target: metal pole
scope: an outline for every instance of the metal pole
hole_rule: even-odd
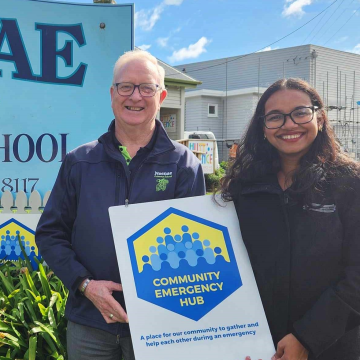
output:
[[[226,128],[227,126],[227,103],[228,87],[228,60],[226,57],[226,101],[225,114]],[[226,136],[227,138],[227,134],[226,132]]]
[[[260,94],[260,58],[259,56],[258,67],[258,100],[259,102]]]
[[[342,107],[342,73],[340,70],[339,75],[340,78],[338,79],[340,80],[339,83],[339,95],[340,107]]]
[[[317,76],[316,71],[317,70],[316,67],[316,57],[315,55],[314,62],[314,78],[315,86],[314,86],[316,89],[316,83],[317,85],[316,79],[317,81],[316,76]]]
[[[339,109],[338,111],[339,105],[339,98],[338,100],[339,86],[338,81],[339,75],[338,66],[337,68],[337,118],[336,116],[337,124],[338,126],[338,121]]]
[[[344,134],[346,146],[348,150],[350,150],[349,147],[349,128],[348,130],[349,125],[347,121],[346,110],[347,112],[347,90],[346,75],[345,73],[345,78],[344,85],[345,89],[344,90],[344,127]]]
[[[329,99],[328,101],[329,97],[328,93],[329,87],[329,73],[327,70],[327,98],[326,96],[327,110],[328,108],[328,103]]]
[[[342,96],[341,98],[342,92],[342,73],[343,72],[339,71],[339,99],[340,105],[339,103],[340,109],[342,106]],[[346,149],[346,146],[344,140],[344,129],[341,115],[343,114],[339,113],[340,123],[341,136],[343,147],[344,145],[344,149]]]
[[[355,129],[355,117],[354,119],[355,111],[355,100],[354,96],[355,90],[355,79],[353,79],[353,92],[351,101],[351,105],[350,120],[352,115],[352,145],[353,151],[355,154],[355,159],[356,157],[356,148]]]
[[[228,86],[228,60],[226,57],[226,88],[225,105],[225,130],[226,138],[228,137],[227,130],[227,114],[228,114],[227,110],[227,106]],[[222,158],[224,155],[224,143],[223,141],[221,146],[222,146],[221,150],[222,154]],[[227,155],[225,158],[227,161],[229,157],[228,154]],[[223,138],[224,140],[224,135]]]
[[[359,160],[358,152],[359,150],[359,111],[359,107],[357,107],[357,111],[356,128],[356,135],[355,137],[355,132],[354,130],[355,146],[355,159],[358,160]],[[354,111],[353,117],[354,123],[355,126],[355,107],[356,101],[355,103],[356,95],[356,88],[355,83],[356,85],[355,77],[356,79],[356,73],[354,69],[354,76],[353,91],[354,107],[353,105]]]

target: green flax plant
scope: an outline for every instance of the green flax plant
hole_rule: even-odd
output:
[[[12,359],[23,360],[48,360],[53,359],[66,360],[66,329],[67,323],[64,317],[65,306],[68,295],[68,291],[57,277],[44,265],[42,260],[38,262],[38,270],[34,271],[19,239],[20,244],[25,260],[20,259],[16,262],[3,260],[0,264],[0,360],[8,360]]]

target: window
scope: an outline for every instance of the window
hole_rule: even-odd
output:
[[[218,104],[208,104],[208,117],[218,117]]]

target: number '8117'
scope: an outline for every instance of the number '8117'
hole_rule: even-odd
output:
[[[37,183],[39,180],[39,178],[27,178],[21,179],[17,178],[11,179],[13,178],[5,178],[1,180],[3,181],[0,185],[2,184],[1,191],[3,192],[9,190],[7,191],[13,192],[24,191],[25,193],[29,192],[33,192]]]

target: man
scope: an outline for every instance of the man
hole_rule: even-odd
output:
[[[114,205],[122,205],[201,195],[205,192],[203,173],[199,161],[186,147],[170,140],[161,124],[155,117],[167,94],[164,84],[164,70],[158,64],[156,58],[144,51],[132,51],[121,56],[115,64],[112,86],[110,90],[112,107],[115,119],[110,125],[109,130],[97,140],[81,146],[69,153],[64,160],[54,187],[36,231],[36,242],[43,257],[55,273],[64,283],[70,292],[65,314],[69,321],[67,337],[69,360],[102,359],[113,360],[133,360],[134,358],[118,267],[107,208]],[[168,173],[165,179],[157,176],[162,173]]]

